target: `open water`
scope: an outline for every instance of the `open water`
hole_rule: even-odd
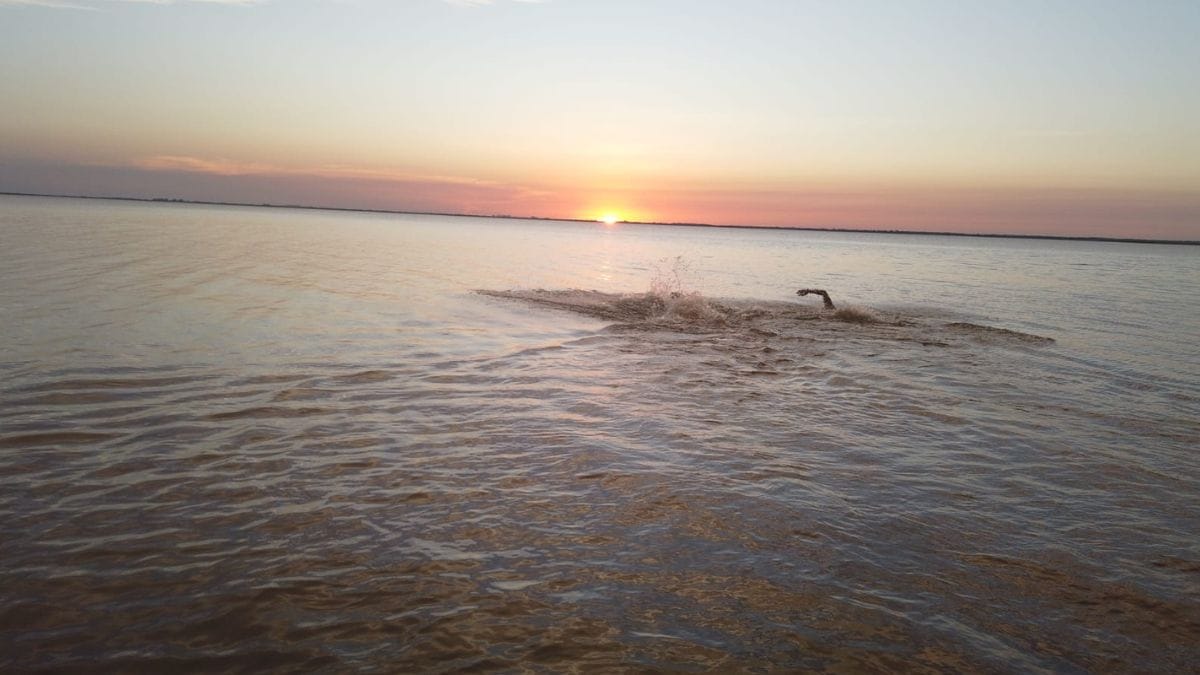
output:
[[[669,671],[1183,672],[1200,661],[1200,248],[1186,246],[588,224],[0,196],[0,671],[254,672]],[[793,293],[802,286],[828,289],[839,311]]]

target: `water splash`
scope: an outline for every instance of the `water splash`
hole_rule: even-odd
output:
[[[648,293],[626,298],[634,304],[645,304],[651,311],[654,318],[662,321],[704,325],[726,325],[729,312],[727,307],[708,301],[699,291],[686,289],[684,279],[690,274],[691,265],[682,255],[662,258],[651,266],[654,272]]]
[[[665,298],[673,296],[688,294],[684,287],[684,277],[690,273],[692,265],[681,255],[661,258],[650,266],[654,273],[650,283],[649,294]]]

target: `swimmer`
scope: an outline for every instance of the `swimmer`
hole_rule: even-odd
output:
[[[824,308],[832,310],[836,308],[827,291],[819,289],[799,289],[796,293],[801,296],[805,296],[811,294],[819,295],[823,298],[824,304]]]

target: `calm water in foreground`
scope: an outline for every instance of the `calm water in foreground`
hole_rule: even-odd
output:
[[[1189,671],[1200,656],[1200,247],[632,226],[0,197],[0,670],[207,671],[711,670],[723,672],[825,669],[1026,672]],[[847,311],[837,315],[793,294],[801,286],[825,287]]]

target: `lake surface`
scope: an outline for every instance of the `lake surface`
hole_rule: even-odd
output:
[[[649,671],[917,670],[952,672],[1183,672],[1200,660],[1200,248],[1189,246],[591,224],[0,196],[0,669],[81,671]],[[793,292],[808,286],[829,289],[838,313]]]

